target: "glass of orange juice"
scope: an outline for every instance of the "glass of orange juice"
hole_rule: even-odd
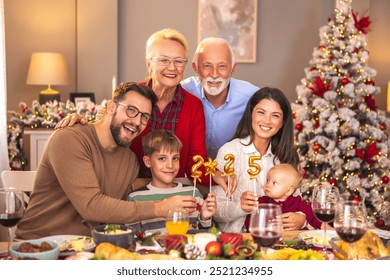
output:
[[[189,216],[187,211],[185,210],[170,210],[169,209],[168,214],[166,221],[166,228],[169,235],[184,235],[187,233],[189,226]]]

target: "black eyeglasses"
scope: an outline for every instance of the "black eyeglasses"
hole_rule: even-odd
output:
[[[134,106],[125,104],[126,103],[118,102],[116,103],[126,107],[126,113],[129,118],[134,118],[141,114],[141,116],[140,120],[143,125],[147,125],[147,124],[151,117],[150,114],[140,112],[139,109]]]
[[[177,67],[182,67],[186,64],[187,60],[188,59],[182,58],[171,58],[163,56],[158,56],[160,57],[152,57],[149,59],[153,60],[153,59],[157,60],[160,65],[163,66],[169,66],[171,62]]]

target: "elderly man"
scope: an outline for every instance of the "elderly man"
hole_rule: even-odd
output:
[[[38,169],[33,191],[27,210],[16,231],[17,238],[30,239],[51,235],[67,234],[84,235],[90,235],[90,230],[82,223],[83,219],[94,225],[101,223],[131,223],[146,219],[158,217],[165,217],[171,207],[186,208],[191,212],[195,211],[196,201],[192,196],[176,196],[159,201],[150,201],[134,202],[124,201],[132,189],[132,184],[138,174],[139,164],[136,155],[128,148],[134,139],[144,130],[151,116],[152,107],[157,99],[156,95],[149,87],[132,83],[126,83],[121,85],[115,90],[112,100],[108,101],[105,114],[98,122],[61,129],[56,131],[47,143]]]
[[[209,37],[200,42],[193,57],[192,64],[195,75],[181,82],[182,87],[197,97],[202,101],[206,120],[206,141],[207,153],[209,157],[215,158],[220,147],[227,142],[231,140],[237,125],[242,116],[249,99],[259,88],[248,82],[232,78],[233,73],[237,67],[232,49],[228,42],[224,38]]]

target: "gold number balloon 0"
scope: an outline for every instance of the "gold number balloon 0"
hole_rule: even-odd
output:
[[[208,161],[204,163],[204,165],[206,169],[205,176],[206,174],[206,176],[210,174],[210,175],[214,176],[215,174],[217,163],[218,162],[214,161],[210,158],[208,158]]]

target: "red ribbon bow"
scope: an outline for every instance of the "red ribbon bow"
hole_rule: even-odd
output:
[[[332,85],[331,83],[327,83],[322,80],[320,76],[318,76],[315,82],[315,87],[307,86],[312,92],[315,95],[319,97],[323,97],[325,92],[329,91],[331,89]]]
[[[367,104],[367,105],[371,110],[376,111],[377,107],[376,104],[375,99],[372,98],[371,95],[367,95],[366,97],[365,95],[365,101]]]
[[[377,155],[379,151],[376,146],[376,142],[373,142],[373,143],[365,148],[363,152],[360,150],[356,148],[355,147],[356,154],[358,157],[369,164],[375,163],[373,162],[375,161],[371,158]]]
[[[371,22],[368,16],[366,17],[362,17],[359,21],[357,18],[357,13],[356,15],[352,9],[352,15],[354,20],[354,24],[356,28],[364,34],[367,34],[367,29],[371,23]]]

